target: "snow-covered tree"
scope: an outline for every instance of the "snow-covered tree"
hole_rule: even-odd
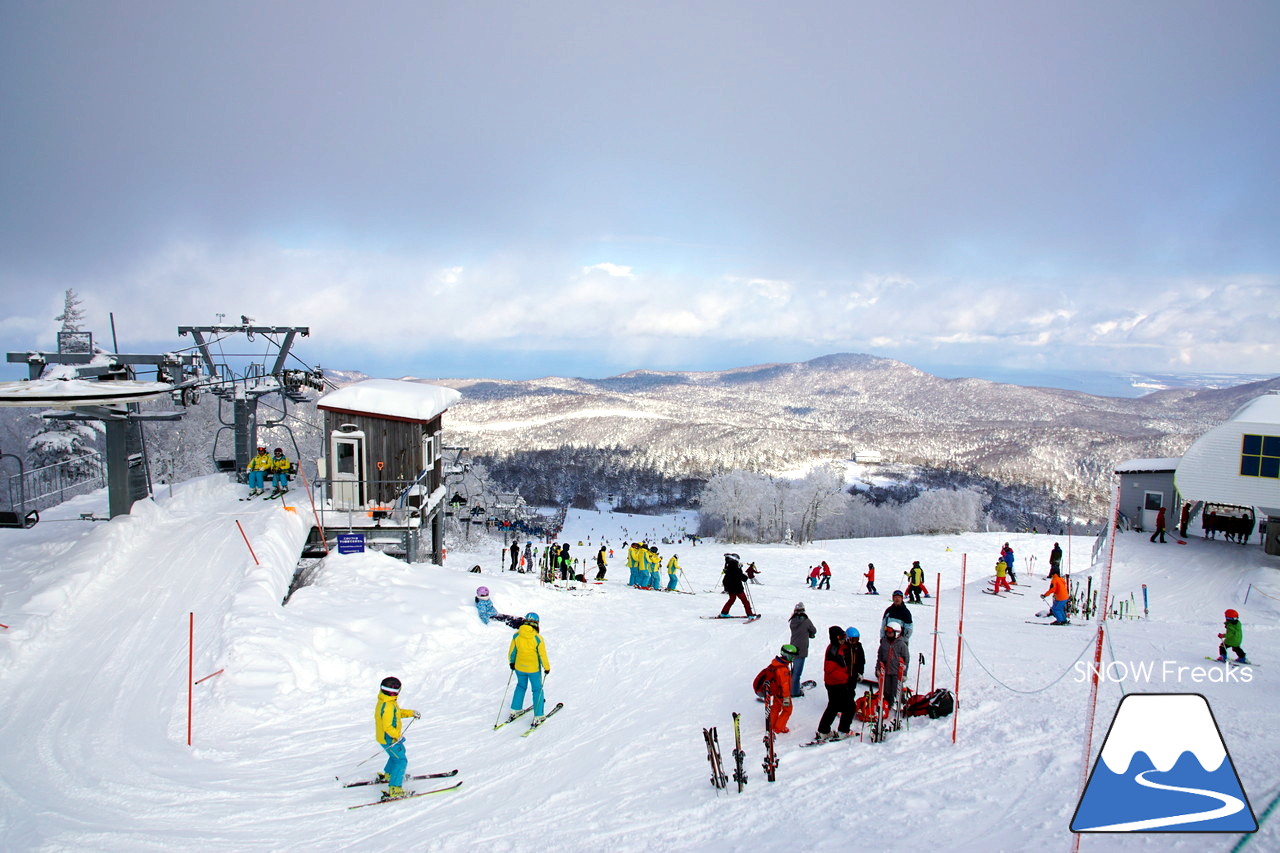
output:
[[[952,533],[977,530],[982,517],[983,498],[979,493],[968,489],[926,490],[905,506],[907,525],[912,532],[925,534]]]
[[[78,294],[72,289],[68,288],[64,294],[64,306],[63,313],[53,318],[62,324],[61,331],[68,332],[76,332],[83,331],[81,325],[84,319],[84,312],[81,306],[81,300]]]
[[[78,421],[44,420],[41,414],[29,416],[37,420],[40,426],[27,443],[27,466],[32,469],[63,463],[62,476],[65,482],[72,483],[87,479],[100,473],[100,466],[97,460],[86,458],[98,449],[98,440],[105,428],[100,421]]]

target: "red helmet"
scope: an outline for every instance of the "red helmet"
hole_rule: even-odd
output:
[[[1227,609],[1224,614],[1225,618],[1230,619],[1238,619],[1239,615],[1237,611],[1233,609]]]

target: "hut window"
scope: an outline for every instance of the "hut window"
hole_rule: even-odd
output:
[[[1242,450],[1240,468],[1240,475],[1247,476],[1280,479],[1280,436],[1246,435],[1242,439]]]

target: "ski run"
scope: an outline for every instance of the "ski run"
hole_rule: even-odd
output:
[[[816,542],[805,546],[661,542],[697,525],[693,515],[652,517],[574,510],[558,539],[589,555],[605,540],[614,550],[606,583],[570,593],[540,585],[536,575],[501,572],[498,543],[451,542],[446,566],[409,565],[373,552],[325,558],[317,580],[282,606],[309,524],[301,488],[280,500],[241,501],[243,489],[213,476],[182,483],[105,525],[79,521],[80,513],[106,513],[104,492],[51,508],[32,529],[0,532],[0,696],[0,845],[7,851],[672,851],[1065,850],[1085,771],[1083,754],[1095,621],[1071,617],[1087,626],[1042,631],[1025,623],[1043,608],[1043,565],[1055,540],[1062,544],[1073,581],[1088,578],[1093,538],[995,532]],[[1193,528],[1187,546],[1152,544],[1142,533],[1119,534],[1111,592],[1120,601],[1149,586],[1151,618],[1110,621],[1092,752],[1096,756],[1123,691],[1200,693],[1207,697],[1254,811],[1260,815],[1280,787],[1279,683],[1267,667],[1280,640],[1280,565],[1258,547],[1203,540]],[[808,750],[825,701],[822,660],[829,626],[858,626],[870,662],[882,612],[914,559],[921,562],[934,607],[915,608],[906,686],[953,688],[962,555],[968,555],[964,657],[956,718],[911,718],[879,744],[867,736]],[[550,662],[546,708],[565,706],[537,737],[526,737],[529,716],[494,731],[509,710],[508,626],[478,619],[473,594],[482,583],[501,614],[538,612]],[[385,761],[373,739],[373,707],[382,677],[402,679],[401,705],[423,714],[405,733],[410,773],[457,767],[457,780],[406,782],[408,791],[464,782],[449,793],[355,810],[381,788],[341,786],[374,777]],[[789,733],[776,735],[776,782],[763,771],[764,708],[751,693],[751,680],[789,640],[787,617],[801,600],[818,629],[803,672],[820,683],[796,700]],[[642,538],[678,557],[697,596],[671,596],[626,587],[625,542]],[[716,591],[726,550],[758,565],[760,583],[747,585],[759,621],[742,631],[708,624],[727,598]],[[1084,836],[1083,850],[1226,850],[1236,837],[1177,834]],[[1214,663],[1224,608],[1239,609],[1252,669]],[[1003,542],[1018,555],[1019,597],[982,595]],[[723,789],[711,786],[704,729],[717,728]],[[831,590],[808,588],[807,570],[823,559],[833,568]],[[187,746],[188,631],[194,636],[192,742]],[[1273,820],[1249,844],[1258,851],[1280,849],[1280,827]],[[733,713],[739,713],[745,782],[738,793]],[[874,560],[880,596],[866,596],[862,570]],[[935,659],[933,616],[941,623]]]

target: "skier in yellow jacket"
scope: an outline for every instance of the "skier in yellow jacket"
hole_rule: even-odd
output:
[[[667,587],[667,591],[676,591],[678,583],[678,573],[681,568],[676,557],[679,556],[673,554],[667,564],[667,571],[669,579]]]
[[[531,612],[524,617],[524,622],[514,634],[509,647],[508,659],[511,670],[516,674],[517,684],[512,700],[509,721],[516,719],[522,711],[526,690],[532,687],[532,696],[534,716],[533,725],[540,725],[545,717],[543,679],[544,675],[549,675],[550,665],[545,642],[539,633],[540,620],[537,613]]]
[[[247,465],[248,477],[249,497],[263,494],[266,474],[272,469],[272,458],[267,452],[265,446],[259,446],[256,454]]]
[[[401,720],[408,718],[419,719],[420,715],[417,711],[398,707],[398,696],[402,685],[398,678],[391,676],[382,680],[374,711],[376,740],[389,756],[383,772],[378,775],[378,782],[387,782],[389,786],[383,797],[390,799],[406,796],[403,784],[407,761]]]

